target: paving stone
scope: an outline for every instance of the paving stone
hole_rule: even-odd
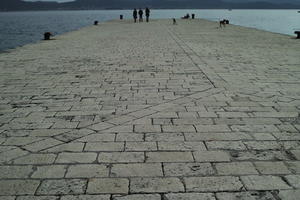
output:
[[[279,196],[281,200],[298,200],[298,198],[299,200],[300,190],[280,190],[278,196]]]
[[[191,152],[146,152],[146,162],[193,162],[194,160]]]
[[[9,195],[33,195],[38,187],[40,183],[40,181],[34,180],[0,180],[0,196]]]
[[[101,163],[122,163],[139,162],[144,162],[145,157],[143,152],[114,152],[110,153],[100,153],[98,157],[98,162]]]
[[[193,152],[194,157],[196,162],[223,162],[230,161],[230,155],[227,153],[223,151],[195,151],[197,152]]]
[[[90,143],[86,143],[84,150],[87,151],[98,151],[105,152],[120,151],[124,151],[124,146],[125,146],[124,142],[88,142]]]
[[[253,164],[249,162],[231,162],[229,163],[216,163],[215,166],[217,170],[218,174],[223,175],[241,175],[254,174],[258,174]]]
[[[180,142],[176,141],[174,142],[158,142],[158,149],[162,151],[205,151],[206,149],[206,148],[203,142]]]
[[[255,162],[255,165],[258,170],[261,174],[289,174],[291,173],[288,169],[284,164],[283,162],[277,162],[273,161],[271,162]]]
[[[36,142],[42,140],[43,140],[43,138],[33,137],[8,137],[2,145],[12,145],[21,146]]]
[[[253,151],[231,152],[231,157],[232,155],[233,160],[242,161],[271,161],[286,160],[290,160],[289,155],[282,151],[271,151],[267,150],[269,151]]]
[[[66,170],[66,166],[62,165],[51,165],[47,166],[37,166],[35,171],[34,172],[31,176],[31,178],[40,178],[38,179],[47,178],[63,178],[65,174]]]
[[[59,198],[60,197],[54,196],[20,196],[15,200],[58,200]]]
[[[244,142],[244,143],[250,151],[251,150],[275,150],[282,149],[282,145],[275,141],[248,141]]]
[[[71,153],[63,152],[59,154],[55,162],[58,163],[92,163],[96,161],[97,153]]]
[[[49,164],[54,163],[56,156],[55,154],[29,154],[29,155],[19,158],[13,161],[14,164]]]
[[[133,142],[140,142],[144,141],[144,135],[143,133],[139,133],[135,134],[136,133],[118,133],[116,136],[116,141],[121,142],[125,141],[128,142],[126,141]]]
[[[72,194],[83,194],[86,189],[86,185],[87,181],[86,180],[78,179],[62,179],[58,180],[43,180],[36,193],[38,195],[53,195]]]
[[[289,176],[285,176],[285,178],[292,186],[296,188],[300,188],[300,175],[287,175]]]
[[[197,132],[201,132],[199,133],[206,132],[229,132],[231,131],[229,127],[226,125],[195,125],[195,126],[197,130]]]
[[[107,129],[113,127],[113,125],[108,123],[103,122],[99,122],[101,123],[94,124],[88,127],[90,128],[90,129],[98,131]]]
[[[248,148],[240,141],[209,141],[205,142],[206,145],[208,149],[209,150],[245,150]]]
[[[182,125],[180,124],[187,125],[192,125],[199,124],[206,125],[213,124],[213,123],[212,119],[208,118],[182,118],[178,119],[173,119],[173,123],[176,125]]]
[[[271,133],[275,132],[279,132],[279,129],[274,125],[235,125],[231,126],[232,130],[237,132],[241,131],[242,132],[271,132]]]
[[[114,141],[115,139],[115,134],[111,133],[107,134],[101,134],[95,133],[97,134],[92,134],[81,138],[76,141],[83,142],[99,142]]]
[[[134,132],[146,133],[147,132],[161,132],[161,126],[159,125],[135,125],[134,128]]]
[[[290,171],[296,174],[300,174],[300,161],[287,161],[285,162],[287,166]]]
[[[23,148],[32,152],[38,152],[45,149],[61,144],[62,144],[62,142],[51,138],[50,138],[40,141],[24,146]]]
[[[41,152],[82,152],[84,147],[84,143],[75,142],[73,143],[62,144],[48,149],[47,149]]]
[[[156,142],[126,142],[125,151],[155,151],[157,150],[157,146]]]
[[[293,150],[290,152],[294,155],[297,160],[300,160],[300,150]]]
[[[267,192],[240,192],[236,193],[217,193],[216,195],[218,199],[219,200],[254,200],[275,200],[275,198],[271,193]]]
[[[162,125],[162,128],[163,132],[168,133],[172,133],[176,132],[174,133],[181,132],[196,132],[195,128],[193,127],[195,126],[189,125]]]
[[[33,171],[33,167],[31,166],[0,166],[0,179],[13,178],[28,178],[30,173]]]
[[[140,163],[138,164],[114,164],[112,167],[110,176],[113,177],[148,177],[148,176],[152,177],[156,177],[163,176],[162,168],[161,164],[148,164]]]
[[[17,198],[14,196],[1,196],[1,200],[14,200]]]
[[[18,148],[14,148],[16,149],[13,149],[0,153],[0,163],[6,162],[16,158],[24,156],[28,154],[29,152],[23,150]]]
[[[286,184],[280,177],[276,176],[264,175],[265,176],[252,175],[250,176],[242,176],[241,179],[245,185],[245,186],[247,189],[248,190],[267,190],[286,189],[291,189],[291,187]]]
[[[165,176],[181,176],[179,177],[186,176],[204,176],[211,175],[215,173],[210,163],[164,163],[164,172]]]
[[[185,134],[186,141],[233,141],[246,140],[253,139],[249,134],[237,132],[219,133],[212,132],[210,133],[204,133],[198,134],[200,133],[193,134],[187,133],[189,134]]]
[[[114,195],[112,198],[112,200],[142,200],[140,199],[147,200],[161,200],[161,196],[158,194],[134,194],[130,195],[123,196],[119,195]]]
[[[118,126],[115,126],[104,131],[109,132],[121,133],[128,132],[126,133],[130,132],[133,132],[133,125],[122,125]]]
[[[180,180],[177,178],[133,178],[131,179],[130,180],[130,192],[133,193],[159,193],[178,192],[182,192],[184,191],[184,187]]]
[[[185,140],[184,135],[183,133],[160,133],[162,134],[156,133],[146,133],[145,136],[145,141],[164,141],[168,142],[173,141],[183,141]]]
[[[270,133],[248,133],[256,140],[276,140],[276,138]]]
[[[66,177],[69,178],[85,178],[108,177],[109,173],[109,167],[105,165],[93,164],[84,164],[80,165],[76,164],[78,165],[72,165],[68,168],[68,172],[66,173]]]
[[[64,195],[66,196],[62,196],[60,200],[110,200],[110,195]]]
[[[189,192],[212,192],[231,191],[240,191],[243,187],[242,183],[241,183],[237,177],[229,176],[223,176],[221,177],[196,177],[184,178],[184,181],[186,186],[186,190]]]
[[[90,179],[88,185],[87,190],[87,194],[126,194],[128,193],[129,181],[128,179],[120,178],[104,178],[100,179]]]
[[[215,200],[215,198],[213,194],[211,193],[168,193],[170,194],[165,194],[165,199],[172,200]]]

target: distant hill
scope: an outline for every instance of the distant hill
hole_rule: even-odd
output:
[[[220,0],[78,0],[71,2],[62,3],[52,2],[25,2],[21,0],[0,0],[0,11],[13,11],[36,10],[77,10],[110,9],[129,9],[142,7],[149,6],[150,8],[165,9],[195,9],[199,8],[204,9],[213,9],[211,8],[220,9],[226,9],[230,8],[235,9],[296,9],[300,8],[300,5],[286,4],[282,3],[280,4],[276,4],[268,2],[250,2],[248,1],[244,3],[227,2]]]

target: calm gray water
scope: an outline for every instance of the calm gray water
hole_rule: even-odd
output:
[[[95,20],[102,21],[113,19],[118,19],[120,14],[123,14],[125,19],[132,17],[132,11],[128,10],[100,10],[98,11],[52,11],[18,12],[0,12],[0,51],[1,51],[13,48],[37,41],[42,39],[42,34],[47,31],[50,31],[55,34],[60,34],[78,29],[85,26],[91,25]],[[283,34],[293,35],[295,30],[300,30],[300,14],[295,10],[221,10],[152,10],[151,14],[151,18],[179,18],[187,13],[195,13],[197,18],[201,18],[216,21],[225,18],[229,19],[232,24],[240,25]]]

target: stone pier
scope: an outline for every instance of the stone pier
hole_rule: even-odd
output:
[[[201,20],[177,20],[178,25],[172,25],[172,20],[154,20],[149,23],[134,23],[126,20],[107,22],[56,37],[52,40],[24,46],[0,55],[0,200],[7,200],[289,200],[298,200],[300,195],[300,42],[289,36],[230,25],[220,29],[218,23]]]

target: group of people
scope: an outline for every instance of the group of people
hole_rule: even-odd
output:
[[[136,8],[133,10],[133,16],[135,24],[137,21],[138,15],[139,17],[139,22],[143,22],[143,17],[144,11],[141,9],[140,8],[138,12]],[[147,7],[145,10],[146,22],[149,22],[150,13],[150,9]]]

